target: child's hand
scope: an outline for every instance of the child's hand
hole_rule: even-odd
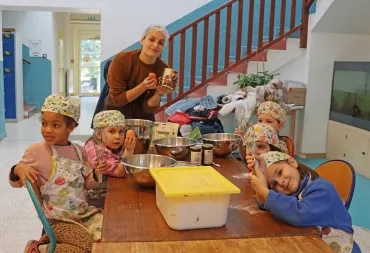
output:
[[[124,148],[129,152],[133,152],[135,148],[136,144],[137,138],[133,136],[126,136],[124,143]]]
[[[97,162],[95,168],[96,172],[100,174],[103,174],[108,171],[108,166],[107,168],[106,161],[104,160],[100,160],[98,161]]]
[[[241,133],[239,129],[237,128],[235,128],[234,133],[234,134],[241,135]]]
[[[255,162],[254,156],[253,156],[251,152],[246,152],[245,163],[246,164],[249,171],[250,172],[252,172],[254,170]]]
[[[269,190],[267,186],[267,182],[263,173],[260,169],[257,169],[256,171],[256,175],[252,174],[254,173],[249,173],[249,177],[251,182],[252,187],[258,196],[259,198],[258,202],[263,203],[264,203],[266,199],[269,192]]]
[[[37,176],[39,173],[34,170],[34,168],[26,164],[21,163],[17,165],[14,170],[14,174],[18,176],[20,179],[19,185],[22,187],[26,185],[26,178],[32,183],[34,183],[35,180],[37,180]]]

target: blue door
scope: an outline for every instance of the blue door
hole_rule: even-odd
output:
[[[5,119],[16,119],[16,101],[15,78],[15,57],[14,53],[15,49],[14,40],[14,34],[8,33],[3,33],[3,55],[4,63],[3,61],[4,81],[4,90],[5,112]]]

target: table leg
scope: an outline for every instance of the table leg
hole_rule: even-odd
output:
[[[296,115],[296,110],[292,110],[291,113],[291,117],[290,132],[290,137],[293,143],[295,143],[294,140],[295,135],[295,131]]]

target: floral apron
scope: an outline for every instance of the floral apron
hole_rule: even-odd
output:
[[[43,207],[48,216],[55,219],[78,224],[89,232],[94,235],[94,240],[99,240],[101,237],[101,231],[103,218],[103,214],[101,210],[93,206],[88,206],[86,198],[86,192],[84,188],[84,177],[88,176],[91,172],[90,167],[84,162],[79,148],[73,144],[78,154],[79,161],[69,159],[59,156],[54,146],[50,146],[53,154],[52,159],[52,172],[49,179],[40,189],[43,200]]]

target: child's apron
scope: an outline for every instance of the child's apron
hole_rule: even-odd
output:
[[[52,171],[49,179],[40,189],[43,200],[43,206],[46,213],[53,219],[61,220],[74,223],[80,225],[88,231],[93,234],[95,239],[98,240],[101,238],[101,232],[103,217],[101,210],[93,206],[88,206],[86,198],[86,192],[84,186],[84,177],[86,177],[92,172],[88,165],[84,162],[79,148],[73,144],[78,154],[79,161],[69,159],[59,156],[54,146],[50,146],[53,154],[52,159]]]

